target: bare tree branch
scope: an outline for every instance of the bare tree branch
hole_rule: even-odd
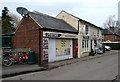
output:
[[[109,17],[105,23],[104,22],[104,27],[105,29],[109,29],[114,32],[117,33],[120,31],[120,22],[117,20],[115,20],[115,15],[111,16],[109,16]]]
[[[15,28],[17,28],[17,24],[18,25],[20,21],[20,17],[15,14],[12,13],[8,14],[12,17],[13,23]]]

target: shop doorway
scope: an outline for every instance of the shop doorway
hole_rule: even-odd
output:
[[[91,41],[91,53],[92,51],[92,39]]]
[[[73,41],[73,58],[78,58],[78,41],[79,40],[75,39]]]

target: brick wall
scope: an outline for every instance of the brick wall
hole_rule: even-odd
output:
[[[40,39],[42,35],[38,35],[40,34],[38,33],[42,34],[40,33],[41,31],[40,32],[39,27],[31,17],[27,17],[29,18],[23,18],[21,21],[20,25],[19,25],[17,30],[16,31],[14,38],[14,47],[17,48],[32,48],[35,52],[35,53],[37,60],[40,53],[39,47],[40,48],[39,44],[40,46],[39,41],[39,37]]]
[[[116,41],[120,41],[120,36],[112,35],[104,35],[103,41],[105,41],[109,40],[115,42]]]

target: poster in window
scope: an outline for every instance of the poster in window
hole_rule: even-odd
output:
[[[56,56],[59,56],[70,55],[70,40],[66,39],[57,39],[56,42]]]
[[[48,60],[48,38],[43,38],[43,60]]]

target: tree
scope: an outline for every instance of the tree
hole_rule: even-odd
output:
[[[20,21],[20,17],[15,14],[11,13],[9,14],[10,16],[10,18],[11,16],[13,21],[12,22],[14,26],[15,30],[16,29]]]
[[[9,11],[7,7],[3,7],[5,8],[2,10],[2,33],[7,33],[16,31],[15,30],[14,25],[12,23],[13,20],[12,19],[9,15],[9,13],[8,15]]]
[[[104,24],[104,28],[106,29],[110,29],[112,31],[116,33],[120,33],[120,22],[117,20],[115,20],[115,15],[111,16],[110,16]]]
[[[0,18],[0,36],[2,33],[2,24],[1,15]]]

